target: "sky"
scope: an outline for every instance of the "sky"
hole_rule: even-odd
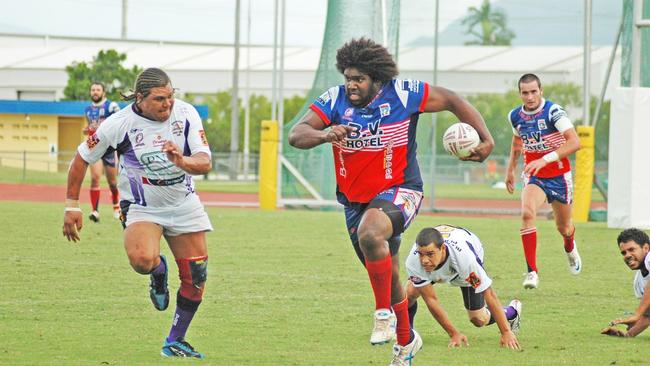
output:
[[[233,43],[234,37],[235,0],[128,0],[128,37],[135,39],[205,42],[212,43]],[[0,0],[2,15],[0,19],[0,33],[98,37],[105,38],[119,38],[121,34],[121,18],[122,0]],[[322,40],[327,10],[327,0],[286,0],[286,45],[318,46]],[[251,3],[251,42],[255,44],[272,44],[274,0],[240,0],[242,20],[241,41],[245,42],[247,38],[247,24],[248,4]],[[434,2],[423,0],[402,0],[402,36],[411,39],[417,37],[423,28],[433,32]],[[481,0],[440,0],[440,29],[464,14],[469,6],[480,4]]]
[[[232,43],[234,39],[235,0],[128,0],[128,38],[142,40],[199,42],[206,43]],[[122,0],[0,0],[0,33],[109,38],[119,38],[121,34],[121,20]],[[559,8],[549,5],[549,0],[492,0],[493,6],[507,5],[513,14],[508,14],[509,24],[518,29],[518,37],[512,43],[531,42],[531,37],[525,32],[531,32],[535,38],[539,33],[550,34],[547,30],[535,32],[534,25],[540,23],[558,30],[557,40],[549,38],[548,43],[563,42],[581,44],[582,7],[585,0],[550,0],[550,4],[559,1]],[[286,44],[290,46],[302,46],[319,47],[323,38],[327,9],[327,0],[286,0]],[[434,0],[401,0],[400,41],[401,45],[428,42],[434,31]],[[240,0],[242,21],[240,41],[245,44],[248,38],[247,25],[249,3],[251,19],[250,41],[254,44],[273,44],[273,30],[274,0]],[[440,0],[439,29],[442,34],[448,26],[452,36],[446,36],[441,43],[463,44],[462,31],[458,23],[470,6],[479,6],[483,0]],[[616,28],[618,20],[611,12],[611,6],[603,11],[603,5],[614,0],[593,0],[594,14],[593,27],[597,30],[605,26],[607,34],[616,33],[608,28]],[[569,29],[573,37],[568,38],[563,34],[564,28]],[[612,37],[605,37],[604,43],[609,43]]]

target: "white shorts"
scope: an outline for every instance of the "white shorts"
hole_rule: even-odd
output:
[[[128,226],[136,222],[152,222],[159,225],[163,228],[163,234],[167,236],[177,236],[181,234],[208,231],[212,231],[213,228],[201,202],[196,194],[191,194],[187,198],[180,206],[159,208],[154,208],[132,204],[129,207],[126,217],[125,225]]]

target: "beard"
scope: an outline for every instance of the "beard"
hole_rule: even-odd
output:
[[[91,96],[91,100],[95,103],[97,103],[103,99],[103,96],[99,96],[93,95],[95,96]]]

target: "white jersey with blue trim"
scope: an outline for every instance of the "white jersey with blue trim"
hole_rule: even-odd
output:
[[[82,159],[91,164],[99,160],[109,147],[117,150],[120,162],[118,190],[122,199],[137,205],[153,208],[174,207],[181,205],[187,196],[195,193],[192,177],[169,161],[161,146],[170,140],[180,147],[185,157],[201,152],[211,155],[208,144],[199,114],[191,104],[175,99],[169,120],[162,122],[150,120],[135,112],[132,104],[112,115],[101,124],[95,133],[89,136],[87,140],[79,145],[78,151]]]
[[[650,279],[650,273],[643,277],[641,270],[637,270],[635,276],[633,285],[636,297],[640,299],[643,297],[645,289]],[[650,252],[645,256],[644,263],[646,270],[650,270]]]
[[[406,260],[406,268],[409,279],[415,287],[421,287],[433,283],[448,283],[453,286],[462,287],[473,287],[476,293],[482,292],[491,286],[492,281],[482,266],[484,254],[482,243],[477,236],[466,229],[447,225],[440,225],[435,227],[442,235],[446,247],[447,257],[444,263],[438,268],[430,272],[426,271],[420,263],[417,244],[414,244]]]

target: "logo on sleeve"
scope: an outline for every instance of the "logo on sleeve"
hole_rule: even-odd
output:
[[[384,103],[380,105],[379,104],[381,118],[382,117],[384,117],[390,115],[391,109],[391,107],[389,103]]]
[[[323,106],[327,104],[331,99],[329,92],[330,91],[325,91],[324,93],[319,96],[316,100],[319,104],[323,105]]]
[[[409,277],[409,279],[412,283],[416,285],[421,284],[427,281],[425,280],[420,278],[420,277],[413,275]]]
[[[181,136],[183,133],[183,122],[179,120],[172,122],[171,127],[172,125],[172,133],[176,136]]]
[[[204,130],[199,130],[199,133],[201,141],[204,146],[208,146],[208,141]]]
[[[479,287],[481,283],[481,281],[480,279],[475,272],[471,272],[467,278],[464,280],[471,285],[471,287],[475,289]]]
[[[94,132],[92,135],[89,135],[86,141],[86,144],[89,149],[93,149],[100,141],[100,140]]]

